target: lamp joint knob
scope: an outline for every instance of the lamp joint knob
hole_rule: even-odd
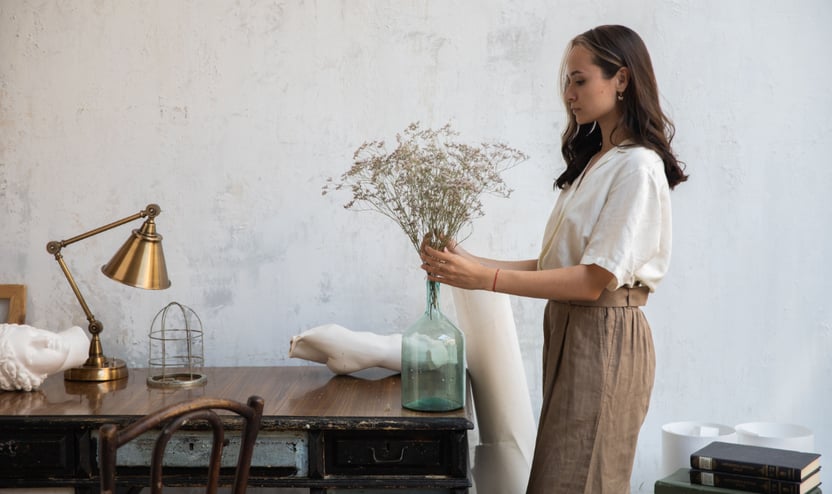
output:
[[[46,247],[47,252],[54,255],[58,253],[59,253],[62,248],[62,243],[57,241],[49,241]]]
[[[155,204],[150,204],[145,208],[144,212],[146,216],[150,218],[154,218],[160,214],[161,213],[161,209],[159,205],[154,203]]]

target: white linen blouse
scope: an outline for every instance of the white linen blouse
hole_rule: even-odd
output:
[[[570,185],[564,188],[559,194],[544,232],[542,247],[537,269],[543,269],[596,264],[613,274],[614,278],[606,288],[611,291],[624,286],[646,285],[652,293],[666,273],[669,265],[672,233],[670,191],[664,171],[663,162],[656,152],[640,146],[612,148]]]

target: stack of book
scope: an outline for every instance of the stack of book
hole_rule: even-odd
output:
[[[691,484],[765,494],[815,494],[820,491],[820,454],[756,446],[715,441],[691,454],[691,468],[689,474]]]

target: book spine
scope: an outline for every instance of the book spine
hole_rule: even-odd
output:
[[[800,494],[800,484],[792,482],[785,482],[763,477],[752,477],[728,474],[717,472],[694,470],[690,470],[690,479],[691,483],[700,485],[745,491],[766,494]]]
[[[801,473],[799,469],[752,463],[693,455],[691,457],[691,464],[692,468],[701,470],[732,473],[742,475],[755,476],[788,481],[801,481],[800,477]]]

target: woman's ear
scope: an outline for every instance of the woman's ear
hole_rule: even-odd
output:
[[[619,93],[623,93],[627,87],[629,83],[629,69],[626,67],[621,67],[617,72],[615,76],[616,86],[616,91]]]

